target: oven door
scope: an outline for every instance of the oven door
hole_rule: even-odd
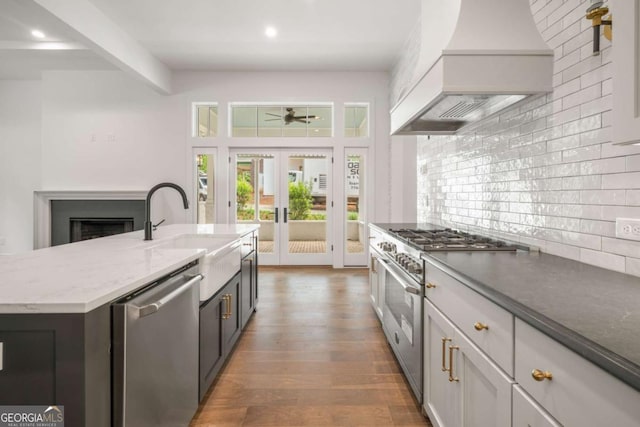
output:
[[[422,304],[423,290],[399,268],[386,259],[381,258],[379,266],[383,267],[385,278],[383,322],[385,334],[419,402],[422,402]]]

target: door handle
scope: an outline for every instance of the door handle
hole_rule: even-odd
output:
[[[454,350],[459,350],[459,346],[451,345],[449,347],[449,382],[458,382],[459,378],[454,376],[454,371],[453,362],[454,358],[453,353]]]
[[[448,371],[450,369],[446,368],[445,361],[446,348],[446,344],[448,341],[452,341],[452,339],[446,337],[442,337],[442,366],[441,370],[444,372]]]
[[[163,305],[169,302],[181,294],[189,288],[193,283],[201,281],[204,277],[200,274],[198,274],[192,278],[182,285],[165,296],[154,302],[143,306],[138,307],[138,317],[141,318],[155,313],[161,309]]]
[[[404,290],[409,293],[420,296],[421,294],[421,293],[420,289],[415,288],[410,286],[406,286]]]
[[[287,207],[283,208],[284,219],[283,220],[284,223],[287,223],[287,208],[285,208]]]
[[[274,217],[275,223],[276,223],[280,222],[279,221],[278,209],[276,206],[275,211],[275,219]]]

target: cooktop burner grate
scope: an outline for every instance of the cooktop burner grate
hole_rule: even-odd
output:
[[[406,242],[420,250],[425,251],[454,251],[458,250],[473,251],[514,251],[521,248],[514,244],[484,236],[476,235],[447,228],[441,229],[424,230],[420,229],[389,229],[388,231],[395,237]]]

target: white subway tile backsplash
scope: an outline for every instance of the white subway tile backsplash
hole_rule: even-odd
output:
[[[601,97],[601,83],[596,84],[581,90],[575,93],[565,96],[562,100],[562,105],[564,109],[568,109],[577,105],[584,104],[590,101],[597,99]]]
[[[633,275],[640,276],[640,258],[635,258],[627,257],[626,260],[626,272]]]
[[[602,243],[602,248],[607,252],[636,258],[640,258],[640,242],[628,240],[604,237],[603,236]]]
[[[621,217],[640,218],[640,147],[613,145],[611,128],[613,87],[611,61],[612,45],[601,38],[601,56],[592,56],[592,28],[584,16],[588,0],[530,0],[535,20],[544,38],[555,52],[553,92],[533,99],[472,126],[463,135],[418,137],[418,220],[519,241],[539,247],[542,251],[603,267],[640,276],[640,243],[615,239],[615,219]]]
[[[611,174],[625,171],[625,157],[615,157],[613,158],[603,159],[587,161],[580,163],[580,175],[599,174]]]
[[[580,249],[579,247],[548,241],[546,245],[546,252],[551,253],[549,254],[560,256],[571,259],[576,260],[580,260]]]
[[[600,267],[621,272],[625,272],[625,257],[608,253],[606,252],[591,250],[592,249],[580,248],[580,261]]]
[[[623,173],[603,175],[602,188],[605,189],[636,189],[640,188],[640,172],[632,172],[628,173]]]
[[[586,190],[580,192],[580,203],[592,205],[625,205],[626,199],[626,190]]]
[[[562,152],[562,158],[564,162],[572,162],[599,159],[601,155],[601,149],[600,145],[593,145],[589,146],[581,147],[579,148],[566,150]]]
[[[626,190],[626,204],[630,206],[640,206],[640,190]]]
[[[628,156],[626,159],[626,170],[629,172],[636,171],[640,171],[640,154],[632,156]]]
[[[597,235],[604,237],[615,237],[615,222],[607,221],[601,221],[585,219],[580,220],[580,232],[585,233]]]

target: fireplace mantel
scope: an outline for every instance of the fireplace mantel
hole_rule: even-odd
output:
[[[145,200],[148,190],[130,191],[34,191],[34,250],[51,246],[51,200]]]

